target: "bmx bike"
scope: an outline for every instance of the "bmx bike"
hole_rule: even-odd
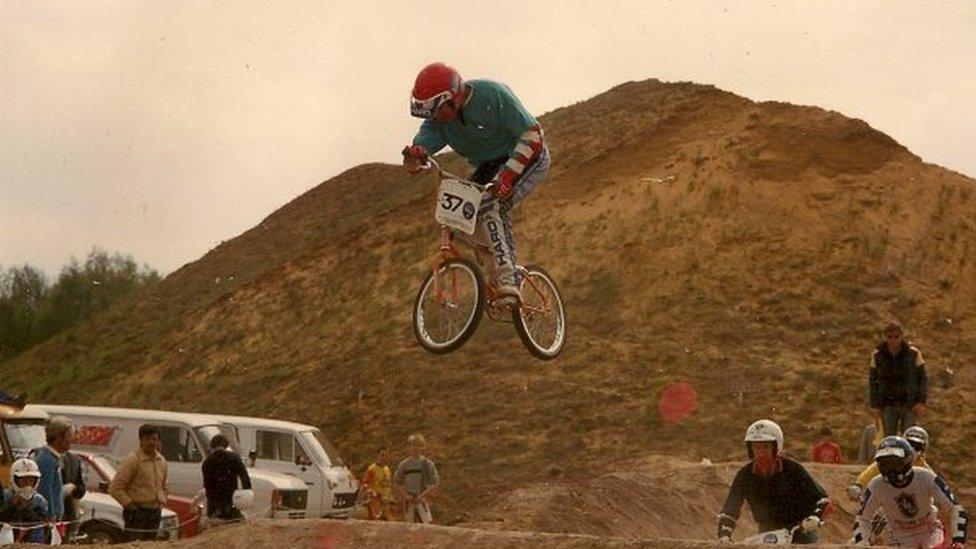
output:
[[[493,321],[511,322],[527,350],[538,359],[549,360],[558,356],[564,347],[566,335],[566,325],[564,305],[555,280],[539,265],[517,265],[516,270],[520,279],[521,301],[509,296],[499,297],[493,285],[486,283],[484,274],[478,264],[461,256],[454,242],[460,239],[487,257],[493,253],[490,244],[474,238],[482,195],[492,191],[492,185],[482,185],[445,171],[433,158],[428,158],[424,170],[436,169],[440,178],[435,217],[441,228],[441,246],[433,258],[431,272],[421,285],[416,297],[413,314],[413,328],[420,345],[430,353],[443,354],[456,350],[471,338],[485,313]]]

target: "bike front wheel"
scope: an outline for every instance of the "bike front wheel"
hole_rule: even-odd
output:
[[[421,286],[415,301],[413,320],[414,331],[420,345],[430,352],[440,354],[451,352],[464,344],[476,330],[483,314],[484,302],[484,281],[479,269],[471,262],[465,259],[456,258],[444,262],[437,271],[430,274]]]
[[[564,305],[555,281],[542,267],[530,265],[523,268],[522,272],[523,280],[521,285],[522,305],[513,309],[512,315],[516,331],[528,351],[539,359],[548,360],[556,358],[561,352],[565,344],[566,334],[566,322]]]

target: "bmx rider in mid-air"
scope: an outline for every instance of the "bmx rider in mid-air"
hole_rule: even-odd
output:
[[[416,79],[411,96],[411,114],[424,120],[412,143],[403,149],[403,166],[411,173],[420,173],[428,156],[436,153],[448,145],[477,168],[469,179],[481,184],[494,183],[491,194],[486,193],[479,208],[478,226],[474,238],[490,247],[478,252],[478,260],[485,268],[500,303],[521,301],[519,273],[516,269],[515,243],[510,216],[511,209],[533,190],[548,172],[550,161],[541,126],[505,84],[485,79],[464,81],[456,70],[442,63],[432,63],[421,70]]]

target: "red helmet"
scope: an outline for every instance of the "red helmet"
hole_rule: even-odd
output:
[[[428,65],[421,70],[416,79],[411,96],[411,114],[416,117],[425,118],[432,118],[440,105],[457,97],[463,92],[464,84],[460,74],[453,68],[443,63],[437,62]]]

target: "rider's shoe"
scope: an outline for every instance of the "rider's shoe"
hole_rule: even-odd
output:
[[[523,300],[518,285],[500,284],[495,289],[496,300],[494,301],[495,305],[504,306],[511,306],[518,305]]]

